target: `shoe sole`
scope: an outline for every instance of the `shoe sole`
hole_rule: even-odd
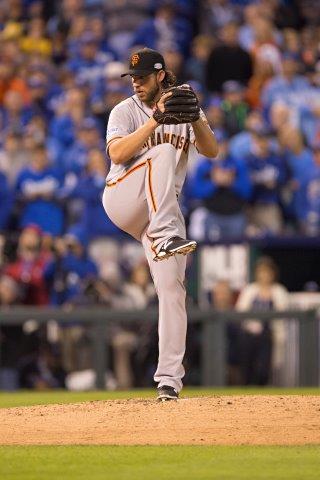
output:
[[[158,396],[157,399],[158,402],[176,401],[178,400],[178,397],[172,396],[165,395],[161,396]]]
[[[179,247],[176,248],[167,253],[162,256],[158,256],[154,257],[153,261],[161,261],[165,259],[167,259],[176,254],[179,254],[186,255],[193,252],[196,248],[197,247],[197,243],[193,241],[186,245]]]

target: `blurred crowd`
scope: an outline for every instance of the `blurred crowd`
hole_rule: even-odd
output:
[[[317,237],[320,233],[320,3],[315,0],[82,0],[1,0],[0,5],[0,305],[23,304],[60,306],[102,304],[117,308],[144,308],[155,303],[155,295],[143,257],[132,252],[125,235],[113,225],[104,212],[101,199],[110,162],[105,153],[105,131],[110,111],[118,103],[132,94],[129,80],[120,79],[120,75],[126,68],[130,53],[143,45],[163,52],[168,69],[173,71],[179,82],[189,83],[197,93],[206,116],[219,141],[220,151],[217,159],[197,157],[190,163],[181,201],[190,237],[203,242],[278,235],[303,235]],[[146,342],[146,337],[132,335],[129,328],[113,332],[113,352],[125,344],[128,351],[138,349],[137,342]],[[59,383],[64,381],[61,369],[56,364],[54,352],[38,338],[38,358],[48,358],[58,371]],[[72,355],[67,352],[65,366],[72,363]],[[131,382],[129,373],[123,384]]]

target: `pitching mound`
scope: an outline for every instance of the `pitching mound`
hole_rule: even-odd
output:
[[[184,445],[188,444],[253,445],[285,445],[320,444],[320,396],[214,396],[179,400],[175,402],[157,403],[153,400],[129,400],[97,401],[75,404],[54,405],[0,409],[0,444],[15,445],[40,444],[54,444],[58,445],[75,444],[149,445],[174,444]]]

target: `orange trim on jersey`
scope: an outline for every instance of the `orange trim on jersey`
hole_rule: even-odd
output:
[[[137,165],[131,169],[127,171],[124,175],[116,180],[116,181],[112,182],[108,182],[105,184],[109,187],[115,186],[115,185],[123,180],[129,175],[138,169],[146,165],[147,162],[143,162],[143,163]]]
[[[120,138],[123,138],[123,136],[115,136],[108,140],[107,144],[107,148],[111,142],[112,143],[115,139],[116,140]]]
[[[157,209],[156,204],[152,187],[152,166],[151,159],[147,159],[147,161],[146,162],[149,168],[148,169],[148,180],[149,190],[153,207],[153,208],[156,213]]]
[[[112,138],[107,142],[106,147],[106,152],[108,156],[109,154],[109,149],[111,145],[113,142],[113,141],[117,140],[121,138],[123,138],[123,136],[117,136]]]

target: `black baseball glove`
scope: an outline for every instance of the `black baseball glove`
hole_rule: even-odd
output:
[[[164,113],[160,111],[157,104],[153,117],[158,124],[181,124],[194,122],[199,119],[200,111],[199,103],[197,97],[192,88],[187,85],[182,85],[169,88],[163,91],[161,96],[170,92],[173,94],[164,102],[165,109]]]

